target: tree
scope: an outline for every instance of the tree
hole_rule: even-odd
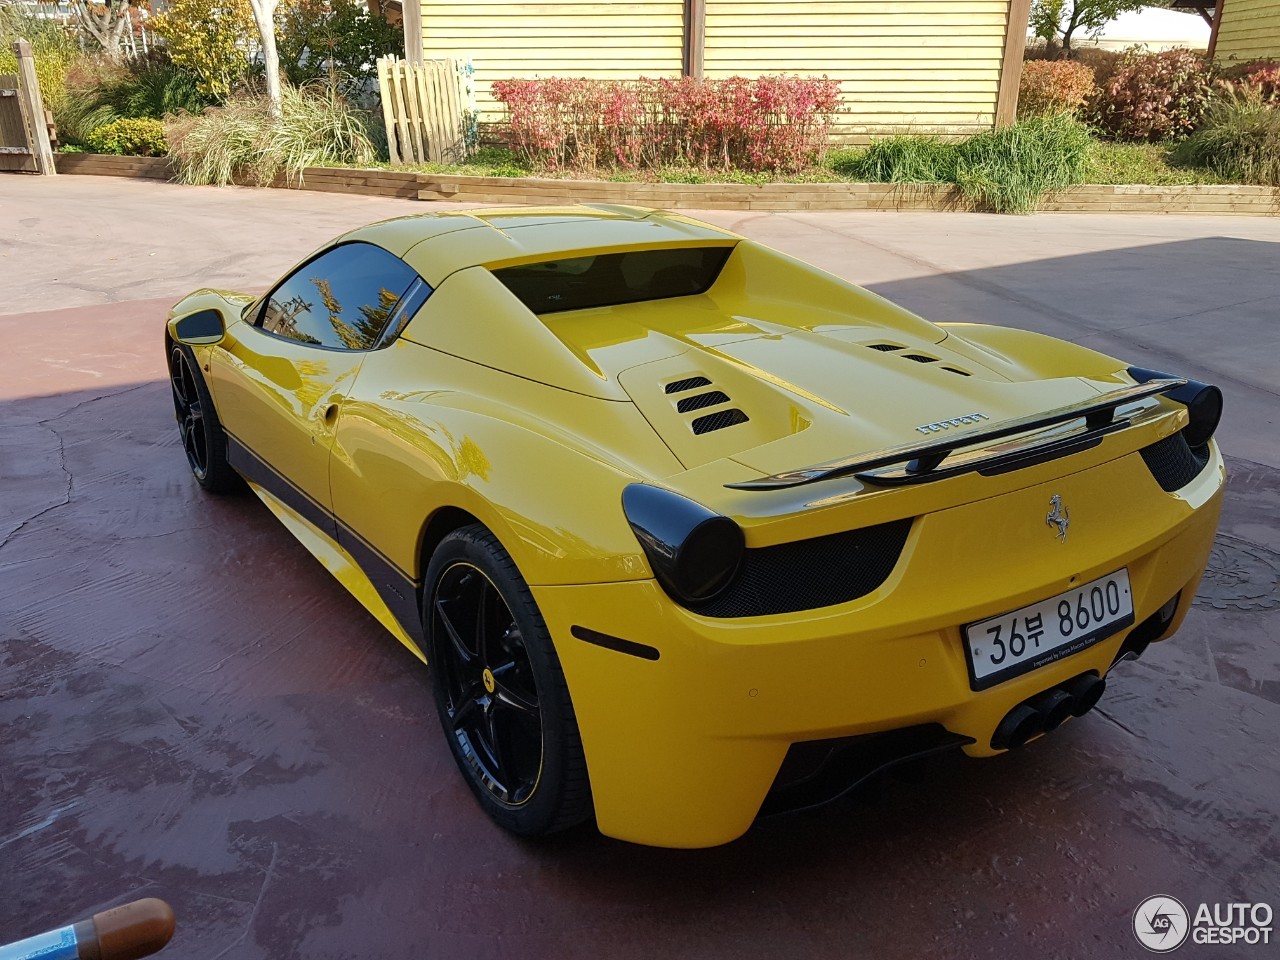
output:
[[[164,12],[152,18],[150,24],[154,32],[165,39],[169,55],[174,64],[197,76],[200,92],[219,99],[226,97],[234,84],[244,77],[250,67],[250,47],[255,34],[255,25],[247,0],[171,0]]]
[[[261,42],[261,50],[268,96],[271,106],[271,114],[278,119],[281,115],[281,94],[280,63],[277,48],[275,28],[275,17],[279,0],[249,0]]]
[[[277,19],[278,43],[282,69],[290,82],[300,84],[332,74],[363,80],[376,77],[376,59],[390,53],[403,54],[403,35],[400,28],[392,25],[383,17],[370,14],[358,0],[290,0],[282,4]]]
[[[1072,54],[1071,40],[1081,31],[1090,36],[1097,36],[1106,24],[1124,12],[1151,5],[1151,0],[1034,0],[1030,17],[1030,26],[1033,33],[1048,42],[1058,40],[1061,44],[1061,57],[1070,58]]]
[[[98,43],[111,59],[118,59],[121,51],[121,42],[125,31],[131,27],[129,8],[133,5],[132,0],[100,0],[91,5],[87,0],[73,0],[71,6],[78,25]]]

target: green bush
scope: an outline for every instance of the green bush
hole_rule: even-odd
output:
[[[198,112],[212,103],[212,98],[200,91],[198,79],[188,71],[175,65],[163,50],[153,50],[149,54],[119,63],[100,58],[84,58],[68,73],[66,95],[55,117],[63,143],[87,145],[89,133],[119,118],[151,118],[159,120],[168,114],[183,111]]]
[[[167,148],[163,121],[151,118],[120,118],[104,125],[91,132],[86,139],[86,145],[96,153],[143,156],[151,157],[165,155]]]
[[[165,128],[179,181],[188,183],[228,184],[234,182],[269,183],[279,176],[300,181],[305,167],[317,165],[351,164],[368,165],[377,159],[364,114],[354,109],[330,87],[284,87],[280,118],[273,118],[267,98],[260,96],[232,96],[220,107],[212,107],[197,115],[175,115],[166,119]]]
[[[376,59],[389,54],[403,54],[404,42],[402,30],[381,16],[372,15],[357,0],[302,0],[280,4],[277,16],[277,44],[282,69],[290,82],[298,85],[333,74],[358,79],[376,79]]]
[[[189,71],[174,64],[167,54],[161,49],[131,60],[122,74],[102,87],[102,101],[111,106],[123,117],[149,117],[160,119],[169,114],[181,111],[198,112],[215,102],[211,96],[200,91],[198,78]]]
[[[1280,187],[1280,107],[1270,105],[1264,94],[1256,88],[1224,89],[1211,101],[1200,127],[1178,148],[1177,157],[1180,161],[1200,166],[1220,176],[1248,183]]]
[[[864,153],[849,153],[832,164],[836,172],[855,180],[898,183],[951,183],[957,185],[971,207],[1003,213],[1026,213],[1034,211],[1045,194],[1083,181],[1088,168],[1090,139],[1084,126],[1063,115],[1027,119],[1000,130],[979,134],[958,142],[925,136],[897,136],[874,142]]]
[[[837,173],[868,182],[921,183],[954,182],[957,143],[929,136],[901,135],[875,141],[866,150],[850,154],[835,161],[832,165]]]
[[[99,90],[68,87],[60,105],[53,113],[61,144],[85,147],[92,132],[121,118],[111,106],[102,102]]]
[[[79,47],[72,35],[54,21],[32,16],[19,6],[0,5],[0,74],[13,74],[17,72],[17,59],[12,46],[17,39],[27,39],[31,45],[37,75],[45,108],[55,112],[60,108],[65,94],[67,72],[80,54]]]

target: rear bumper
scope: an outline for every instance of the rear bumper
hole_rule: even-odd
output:
[[[934,724],[970,743],[963,748],[972,756],[992,755],[991,735],[1008,710],[1025,699],[1086,671],[1107,674],[1130,628],[1063,659],[980,692],[971,690],[959,625],[1020,607],[1126,566],[1139,625],[1181,591],[1181,600],[1166,635],[1177,629],[1190,606],[1216,531],[1224,472],[1216,449],[1206,470],[1177,494],[1161,492],[1137,455],[1069,477],[917,519],[899,565],[881,588],[856,601],[805,613],[719,620],[697,616],[671,602],[655,581],[533,588],[559,652],[579,720],[601,831],[624,840],[661,846],[698,847],[728,842],[744,832],[758,813],[792,744]],[[574,626],[649,646],[658,659],[647,659],[576,638]],[[1060,543],[1044,523],[1045,509],[1055,493],[1073,510],[1070,536]]]

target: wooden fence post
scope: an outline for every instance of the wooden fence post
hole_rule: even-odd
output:
[[[52,148],[45,120],[45,112],[37,76],[35,70],[34,59],[29,43],[24,39],[19,39],[12,45],[17,58],[19,82],[19,98],[22,103],[29,131],[31,146],[39,173],[46,175],[55,175],[56,171]]]

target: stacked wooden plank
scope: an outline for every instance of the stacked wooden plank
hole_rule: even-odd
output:
[[[55,157],[56,169],[60,173],[170,180],[174,176],[169,159],[162,157],[145,157],[92,154],[56,153]]]
[[[953,186],[929,184],[810,183],[732,184],[676,184],[462,176],[387,170],[383,169],[306,168],[301,184],[288,184],[282,179],[276,186],[327,192],[419,200],[548,205],[582,203],[618,203],[669,209],[794,210],[964,210],[964,200]],[[1052,195],[1041,205],[1042,212],[1280,215],[1280,190],[1268,187],[1232,185],[1178,186],[1136,186],[1080,185]],[[58,172],[167,179],[172,175],[166,159],[158,158],[119,157],[87,154],[57,154]]]

